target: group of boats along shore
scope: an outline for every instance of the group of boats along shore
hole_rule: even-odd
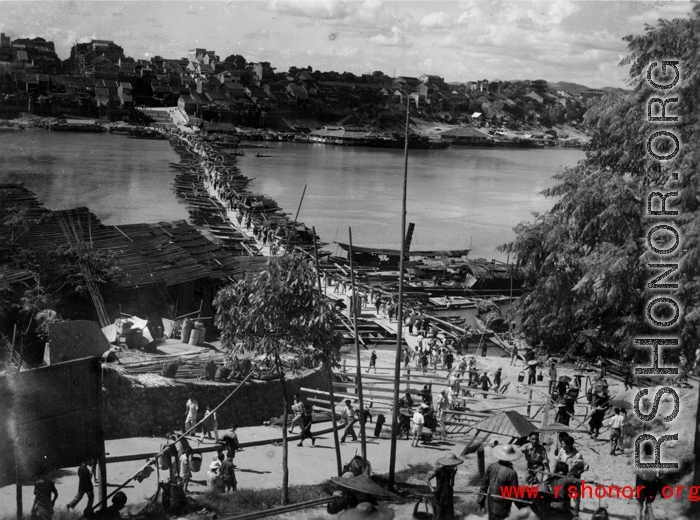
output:
[[[235,144],[219,137],[195,135],[177,131],[170,135],[170,142],[181,158],[180,163],[169,165],[179,171],[174,183],[174,191],[188,204],[191,221],[232,254],[252,256],[274,256],[295,248],[312,257],[316,250],[328,296],[338,299],[341,307],[350,309],[350,261],[347,255],[337,256],[319,249],[329,244],[320,241],[314,231],[301,222],[291,219],[271,197],[249,191],[251,179],[243,175],[237,167],[238,149],[231,151]],[[411,223],[407,242],[406,273],[403,290],[406,316],[422,315],[449,340],[448,345],[459,351],[472,345],[480,347],[486,344],[507,354],[517,342],[521,350],[526,346],[514,333],[508,314],[514,297],[520,296],[524,274],[515,266],[496,261],[467,259],[469,250],[410,251]],[[378,310],[398,303],[400,250],[372,248],[353,245],[353,267],[355,271],[358,295],[371,304],[379,300]],[[385,325],[360,331],[375,340],[385,334],[388,342],[396,330]],[[348,313],[343,317],[347,322],[348,335],[353,336]],[[349,244],[336,243],[339,249],[348,253]]]

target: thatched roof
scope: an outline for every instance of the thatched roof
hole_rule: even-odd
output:
[[[102,356],[111,346],[96,322],[85,320],[71,321],[49,324],[50,347],[49,345],[47,364],[55,364],[61,362],[89,357]]]

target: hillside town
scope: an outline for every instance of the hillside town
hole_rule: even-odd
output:
[[[340,73],[293,67],[280,73],[268,62],[251,63],[239,54],[221,58],[215,51],[199,48],[189,50],[186,57],[137,59],[126,56],[122,47],[113,41],[99,40],[74,44],[68,58],[61,61],[54,49],[54,43],[40,38],[12,40],[3,34],[0,50],[0,118],[11,118],[27,112],[41,116],[105,118],[112,121],[143,121],[143,116],[135,107],[178,107],[181,113],[172,120],[186,118],[191,124],[226,130],[238,126],[304,133],[323,127],[345,144],[352,144],[368,135],[390,136],[392,132],[401,133],[407,107],[414,118],[456,126],[441,137],[452,144],[486,145],[499,143],[498,130],[536,130],[540,137],[568,137],[543,134],[544,127],[567,123],[576,128],[590,103],[607,92],[571,83],[549,83],[542,79],[505,81],[482,79],[460,83],[447,83],[443,77],[425,74],[419,77],[390,76],[380,71],[358,76],[348,72]],[[316,140],[322,141],[327,132],[316,135]],[[437,135],[442,130],[439,126],[431,129]]]

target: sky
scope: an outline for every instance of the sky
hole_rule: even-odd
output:
[[[359,74],[381,71],[390,76],[437,75],[452,83],[486,78],[490,80],[539,79],[580,83],[593,88],[626,86],[627,69],[617,65],[626,54],[625,35],[643,33],[645,24],[653,24],[658,20],[688,17],[693,5],[687,0],[664,1],[478,0],[284,0],[158,1],[22,1],[0,0],[0,30],[11,37],[41,37],[54,41],[59,58],[66,59],[73,44],[98,39],[112,40],[124,48],[125,54],[140,60],[156,54],[168,59],[186,56],[189,49],[197,47],[215,51],[222,58],[238,53],[250,61],[267,61],[278,71],[286,71],[292,66]]]

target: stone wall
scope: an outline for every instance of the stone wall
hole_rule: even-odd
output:
[[[198,420],[202,418],[207,405],[217,406],[236,388],[236,384],[201,381],[186,382],[181,380],[173,380],[174,386],[137,387],[112,379],[104,379],[103,420],[105,439],[113,439],[129,437],[160,435],[184,428],[186,409],[185,405],[190,395],[194,395],[199,404]],[[268,381],[251,380],[242,387],[217,412],[219,429],[228,429],[233,422],[239,426],[257,426],[273,417],[282,416],[282,390],[278,379]],[[288,397],[291,405],[294,393],[303,387],[329,391],[328,367],[323,366],[300,375],[286,378]]]

